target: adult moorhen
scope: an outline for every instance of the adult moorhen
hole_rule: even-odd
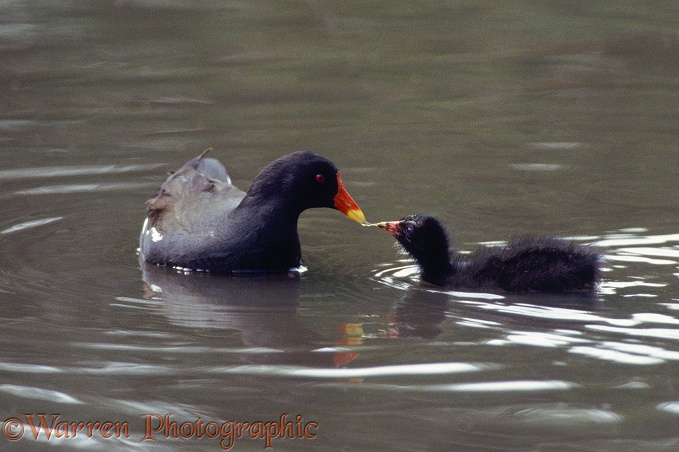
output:
[[[223,165],[214,158],[204,158],[209,150],[189,161],[165,181],[155,196],[147,201],[147,217],[140,234],[140,253],[143,260],[149,263],[188,269],[219,272],[254,271],[271,272],[284,271],[301,265],[301,251],[297,228],[298,217],[305,209],[321,207],[335,208],[359,223],[366,224],[363,213],[345,189],[338,170],[332,162],[323,156],[309,152],[297,152],[283,156],[266,166],[255,179],[246,194],[233,185]]]

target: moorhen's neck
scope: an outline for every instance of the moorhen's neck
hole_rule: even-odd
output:
[[[299,217],[304,209],[300,208],[284,196],[252,194],[249,192],[230,215],[233,222],[232,227],[239,225],[243,235],[258,235],[260,241],[288,241],[295,242],[299,248],[297,225]]]
[[[294,175],[294,169],[283,168],[280,161],[276,161],[263,169],[254,180],[236,211],[247,211],[247,216],[259,217],[260,221],[266,219],[274,224],[285,224],[290,227],[296,228],[298,218],[305,209],[301,204],[300,200],[304,198],[304,192],[300,193],[300,188],[295,184]]]
[[[457,271],[450,259],[450,253],[447,242],[439,248],[428,249],[427,252],[414,257],[421,269],[421,276],[423,280],[438,285],[445,285],[446,281]]]
[[[251,188],[235,210],[251,210],[247,215],[259,217],[258,216],[270,217],[271,219],[278,218],[282,220],[292,221],[296,224],[298,218],[305,209],[297,205],[296,200],[279,193],[253,192]]]

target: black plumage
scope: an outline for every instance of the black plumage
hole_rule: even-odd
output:
[[[223,165],[217,160],[205,157],[206,152],[188,162],[166,180],[154,197],[147,201],[147,217],[140,236],[140,251],[142,259],[148,263],[191,269],[223,272],[246,271],[285,271],[301,264],[301,250],[297,228],[298,216],[306,209],[324,207],[337,209],[359,223],[365,223],[365,217],[358,206],[345,190],[338,170],[332,162],[323,156],[309,152],[298,152],[286,155],[267,165],[255,179],[247,193],[233,186]]]
[[[527,238],[511,241],[506,246],[489,248],[467,256],[450,251],[448,235],[441,224],[435,217],[427,215],[410,215],[397,222],[383,222],[378,225],[393,235],[403,247],[415,260],[420,268],[422,279],[432,284],[453,288],[479,290],[498,289],[509,292],[540,292],[557,293],[590,291],[594,289],[600,276],[600,255],[594,247],[580,245],[557,238]]]

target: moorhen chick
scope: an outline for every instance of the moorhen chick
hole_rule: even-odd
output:
[[[417,262],[423,280],[432,284],[452,288],[479,290],[501,290],[509,292],[541,292],[558,293],[590,291],[594,289],[599,278],[601,257],[594,247],[580,245],[556,238],[528,238],[511,241],[505,246],[484,250],[466,257],[450,251],[448,236],[438,219],[431,215],[409,215],[400,221],[379,223],[378,226],[390,233]]]
[[[223,165],[214,158],[205,158],[209,148],[168,177],[154,197],[146,201],[147,215],[140,236],[140,256],[148,263],[187,269],[217,272],[273,272],[286,271],[301,265],[301,250],[297,228],[298,217],[305,209],[325,207],[337,209],[355,221],[366,225],[364,214],[344,188],[338,169],[329,159],[311,152],[297,152],[283,156],[261,170],[246,194],[233,185]]]

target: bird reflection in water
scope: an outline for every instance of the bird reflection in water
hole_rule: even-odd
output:
[[[245,348],[240,355],[245,362],[255,364],[280,364],[319,367],[336,367],[348,364],[357,356],[358,352],[337,350],[332,347],[323,350],[322,343],[327,343],[327,339],[303,324],[297,309],[300,297],[300,278],[298,273],[268,274],[226,275],[193,273],[181,274],[172,269],[142,263],[145,296],[149,299],[161,300],[162,313],[172,324],[193,329],[204,328],[239,331]]]

